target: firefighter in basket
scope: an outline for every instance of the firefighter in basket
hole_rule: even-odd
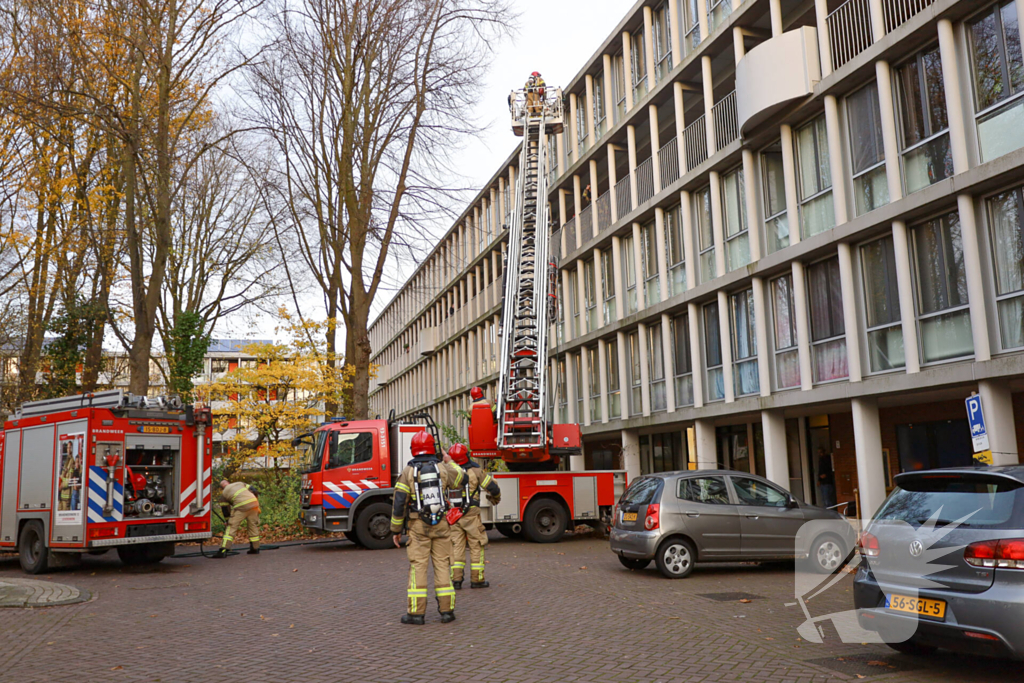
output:
[[[449,489],[449,500],[454,508],[461,509],[463,514],[451,527],[452,549],[452,579],[455,590],[461,589],[464,578],[466,552],[467,544],[470,550],[471,588],[487,588],[490,584],[484,579],[485,568],[484,549],[489,542],[481,517],[479,498],[481,489],[485,490],[490,504],[495,505],[500,501],[500,488],[492,476],[484,471],[478,464],[470,460],[467,446],[458,442],[449,449],[448,454],[452,461],[464,469],[466,476],[461,487]]]
[[[250,547],[247,554],[260,554],[260,505],[254,488],[250,485],[240,482],[229,483],[226,479],[220,482],[222,491],[220,499],[222,503],[221,510],[226,522],[226,528],[224,532],[220,549],[213,557],[219,559],[226,556],[242,522],[246,521]]]
[[[443,463],[439,460],[433,436],[425,430],[414,435],[411,442],[412,458],[396,482],[391,523],[391,529],[396,547],[401,547],[400,538],[403,528],[407,529],[409,540],[407,552],[410,565],[408,585],[408,610],[401,620],[403,624],[423,625],[428,596],[427,567],[431,562],[434,572],[434,588],[442,623],[454,621],[455,596],[450,574],[451,543],[446,490],[460,486],[466,474],[446,456]]]

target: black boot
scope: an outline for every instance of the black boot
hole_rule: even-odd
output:
[[[442,623],[450,623],[456,619],[455,615],[453,611],[449,612],[442,612],[441,615],[441,619],[440,619]]]
[[[260,554],[260,550],[258,542],[250,542],[250,548],[246,553],[252,555],[256,554]]]
[[[402,624],[425,625],[425,619],[423,615],[406,614],[402,616],[401,621]]]
[[[461,590],[462,588],[462,581],[460,580],[458,581],[453,581],[452,583],[455,590]]]
[[[213,560],[214,559],[222,559],[227,556],[229,550],[225,547],[221,547],[215,554],[211,556]]]
[[[471,589],[484,588],[489,588],[489,582],[485,581],[480,581],[478,582],[471,582]]]

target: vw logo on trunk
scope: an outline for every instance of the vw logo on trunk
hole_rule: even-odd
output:
[[[909,552],[911,556],[915,557],[919,557],[923,552],[924,548],[923,543],[919,540],[915,540],[910,543],[909,548]]]

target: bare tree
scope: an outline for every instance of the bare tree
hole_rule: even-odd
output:
[[[427,223],[446,207],[451,195],[440,180],[452,151],[476,131],[468,114],[476,97],[492,40],[509,31],[514,18],[506,0],[280,0],[272,26],[275,39],[266,59],[249,71],[259,121],[278,148],[280,181],[288,224],[277,226],[291,231],[311,277],[323,293],[327,316],[344,322],[346,365],[352,368],[351,410],[355,418],[366,418],[370,353],[367,321],[395,240],[412,241],[425,236]],[[328,352],[337,353],[336,330],[328,329]]]

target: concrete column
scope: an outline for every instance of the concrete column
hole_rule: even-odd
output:
[[[615,301],[616,321],[621,320],[624,315],[624,309],[625,305],[624,300],[625,294],[621,258],[621,239],[617,236],[613,236],[612,241],[612,258],[614,283],[616,294]]]
[[[840,268],[841,288],[843,299],[843,311],[846,330],[846,340],[848,360],[849,382],[858,382],[862,380],[859,326],[856,305],[856,280],[852,260],[852,252],[849,243],[838,242],[838,259]]]
[[[976,361],[988,361],[991,357],[991,350],[989,338],[988,317],[986,309],[984,281],[980,255],[980,249],[974,204],[972,196],[968,194],[960,194],[957,198],[963,250],[964,265],[967,283],[972,334]]]
[[[943,75],[943,83],[948,118],[951,154],[955,173],[959,174],[969,169],[969,162],[966,129],[957,56],[957,47],[952,22],[944,18],[938,21],[937,28]],[[1024,3],[1016,5],[1018,13],[1024,11]]]
[[[751,262],[755,263],[760,260],[762,253],[762,231],[763,223],[757,202],[758,192],[757,176],[754,157],[754,153],[750,149],[743,148],[742,155],[744,186],[744,198],[748,230],[748,237],[750,248]]]
[[[509,178],[510,194],[514,195],[516,192],[516,169],[513,165],[508,168]],[[510,210],[513,207],[509,207]]]
[[[909,252],[907,227],[903,221],[894,221],[892,225],[894,252],[901,317],[901,327],[903,336],[905,360],[905,372],[910,373],[917,373],[920,369],[917,330],[915,316],[915,304],[913,290],[913,282]]]
[[[670,19],[670,46],[672,53],[672,60],[673,66],[678,65],[682,59],[681,41],[680,37],[684,30],[679,21],[680,14],[678,6],[678,0],[669,0],[668,4]]]
[[[883,38],[885,34],[885,25],[882,7],[882,0],[868,0],[869,12],[871,23],[873,42],[877,42]]]
[[[643,7],[644,29],[644,38],[645,58],[647,66],[647,89],[648,93],[653,92],[655,85],[655,63],[653,45],[653,9],[649,6]]]
[[[608,131],[612,128],[615,122],[614,114],[615,110],[615,103],[613,93],[613,63],[611,55],[607,54],[602,55],[604,85],[603,90],[603,94],[605,101],[605,108]]]
[[[617,180],[615,158],[615,153],[616,147],[612,144],[607,144],[607,158],[610,199],[611,218],[613,224],[619,219],[618,215],[617,192],[616,188]]]
[[[631,386],[628,359],[628,340],[624,332],[616,332],[620,394],[620,417],[624,419],[628,418],[630,413],[629,399]]]
[[[832,64],[831,49],[827,25],[828,7],[827,0],[814,0],[817,31],[817,39],[819,51],[821,71],[822,78],[829,76],[832,72]]]
[[[648,108],[651,144],[652,172],[655,196],[662,191],[662,183],[660,169],[660,140],[658,114],[658,108],[656,104],[650,104]]]
[[[702,408],[704,400],[703,387],[704,372],[700,352],[701,346],[699,320],[700,310],[696,303],[690,302],[688,306],[688,321],[690,341],[692,376],[694,403],[694,408]]]
[[[785,418],[782,409],[775,410],[765,410],[761,412],[764,442],[766,478],[787,490],[790,490],[790,478],[785,427]]]
[[[665,302],[669,297],[669,282],[667,260],[667,248],[665,231],[664,210],[660,207],[656,207],[655,212],[655,225],[656,247],[658,262],[660,301]]]
[[[639,440],[639,435],[637,430],[621,430],[623,463],[623,467],[626,471],[627,481],[631,482],[636,478],[641,476]]]
[[[583,415],[579,417],[579,423],[585,426],[591,425],[590,416],[589,365],[589,358],[586,348],[581,348],[578,356],[580,365],[580,371],[581,387],[583,403]]]
[[[744,31],[740,26],[734,26],[733,31],[734,63],[738,64],[745,54]]]
[[[994,465],[1019,465],[1019,452],[1016,438],[1014,413],[1010,389],[1006,380],[1002,379],[980,380],[978,392],[981,396],[986,427],[988,434]]]
[[[789,230],[789,240],[791,245],[798,243],[800,238],[798,186],[797,182],[793,134],[792,128],[784,123],[780,128],[780,140],[784,179],[786,202],[786,213]]]
[[[755,276],[752,280],[752,290],[754,307],[756,342],[758,361],[759,383],[760,395],[766,397],[771,394],[771,380],[768,344],[769,328],[768,329],[765,295],[765,284],[762,278]]]
[[[575,221],[576,246],[578,250],[582,245],[582,220],[581,216],[582,206],[582,185],[580,176],[577,174],[573,174],[573,193]],[[563,257],[566,255],[563,252]]]
[[[769,0],[770,19],[771,25],[772,37],[776,37],[782,34],[784,30],[783,25],[781,6],[781,0]]]
[[[717,293],[719,312],[720,338],[725,402],[730,403],[735,400],[731,340],[730,317],[728,296],[720,289]]]
[[[707,0],[697,0],[697,7],[699,31],[702,42],[709,36],[710,32],[707,9]]]
[[[684,96],[684,88],[683,84],[679,82],[673,83],[674,106],[677,147],[677,154],[679,169],[679,174],[681,178],[687,171],[685,149],[683,138],[685,127]],[[675,33],[672,38],[676,38]]]
[[[646,324],[640,323],[638,326],[638,346],[640,358],[641,382],[641,401],[642,413],[645,417],[651,415],[651,406],[650,383],[649,362],[647,344],[648,329]]]
[[[635,171],[637,166],[636,145],[635,127],[630,124],[627,128],[628,158],[628,164],[630,183],[630,206],[631,210],[635,210],[638,205],[638,197],[636,177]]]
[[[601,264],[601,250],[596,247],[593,251],[594,286],[596,306],[596,319],[595,323],[598,330],[610,322],[605,320],[603,316],[603,276]]]
[[[806,294],[806,282],[803,264],[798,261],[792,261],[793,303],[796,322],[801,383],[801,390],[808,391],[813,388],[813,378],[810,349],[809,315]]]
[[[879,98],[880,114],[888,189],[890,202],[894,202],[902,198],[902,187],[899,150],[898,143],[890,64],[884,60],[878,60],[875,64]]]
[[[633,241],[634,248],[633,251],[637,300],[637,310],[639,311],[647,307],[644,278],[642,264],[642,248],[641,229],[639,224],[634,222],[632,225]]]
[[[579,334],[581,338],[588,332],[586,302],[585,292],[586,288],[584,262],[578,258],[576,262],[578,291],[577,292],[577,304],[580,315],[580,325]]]
[[[701,56],[702,76],[702,80],[705,115],[705,125],[709,158],[717,152],[715,133],[715,129],[713,113],[714,98],[713,85],[713,77],[711,57],[708,55]]]
[[[590,147],[596,143],[594,111],[594,89],[593,76],[589,74],[585,74],[585,81],[586,107],[585,116]]]
[[[569,110],[570,117],[568,129],[570,130],[570,148],[572,152],[572,162],[575,163],[579,161],[579,152],[577,124],[577,97],[575,93],[569,93]]]
[[[852,409],[860,507],[858,511],[860,519],[865,523],[872,518],[886,497],[879,413],[876,398],[854,398],[851,402]]]
[[[575,354],[571,353],[565,354],[566,374],[567,396],[567,411],[569,423],[580,423],[580,416],[578,416],[577,403],[578,398],[576,393]]]
[[[629,32],[623,30],[622,34],[623,56],[623,79],[625,87],[625,104],[627,112],[633,109],[633,100],[631,50],[631,38]]]
[[[695,241],[692,214],[692,205],[690,193],[684,190],[680,192],[681,217],[683,225],[683,235],[684,257],[686,265],[686,289],[691,289],[696,286],[697,268],[698,257],[695,248]]]
[[[497,199],[497,211],[495,237],[500,233],[504,224],[504,218],[507,210],[504,191],[506,184],[504,176],[499,176],[498,180]]]
[[[721,194],[720,177],[717,171],[711,171],[709,175],[713,237],[715,248],[716,278],[726,274],[726,267],[723,218]],[[697,266],[696,262],[692,265]]]
[[[599,366],[598,370],[600,397],[600,412],[602,424],[609,422],[609,395],[607,368],[607,342],[603,339],[598,340],[598,360]]]
[[[695,437],[697,453],[697,469],[703,470],[708,469],[718,469],[718,463],[716,437],[714,423],[708,419],[699,419],[695,421]]]
[[[675,411],[674,378],[673,357],[671,327],[671,321],[668,314],[664,313],[661,316],[661,329],[663,360],[663,364],[665,377],[666,397],[666,405],[667,411],[671,413]]]

